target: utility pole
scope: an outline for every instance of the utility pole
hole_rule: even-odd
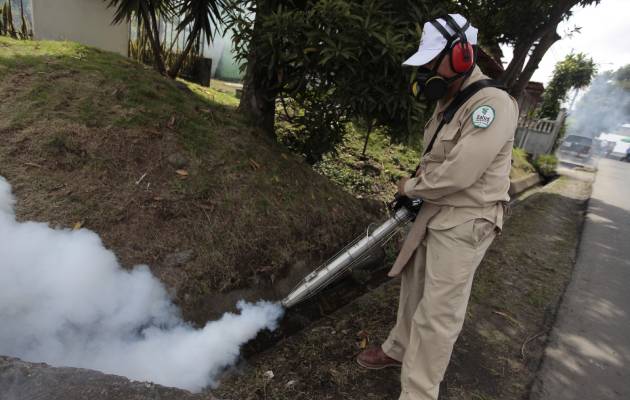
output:
[[[568,114],[571,114],[574,109],[574,106],[578,95],[580,91],[580,89],[578,88],[576,88],[570,104],[568,108]]]

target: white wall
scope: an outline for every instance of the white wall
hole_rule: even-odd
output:
[[[69,40],[106,50],[115,52],[127,56],[129,35],[129,25],[125,23],[115,25],[111,24],[115,8],[107,8],[107,3],[103,0],[32,0],[34,39],[61,40]]]

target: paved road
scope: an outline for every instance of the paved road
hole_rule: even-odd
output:
[[[534,387],[532,398],[538,400],[572,400],[576,399],[597,400],[619,399],[630,400],[630,163],[601,159],[597,174],[579,249],[575,273],[565,295],[538,380]]]

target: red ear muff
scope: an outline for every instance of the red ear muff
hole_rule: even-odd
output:
[[[452,47],[451,52],[451,66],[454,72],[459,73],[464,73],[469,71],[473,67],[474,63],[474,53],[473,46],[469,43],[456,42]]]

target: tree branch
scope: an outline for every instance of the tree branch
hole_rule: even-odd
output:
[[[557,41],[562,38],[557,34],[555,30],[551,30],[544,35],[534,49],[525,67],[512,87],[508,88],[511,94],[514,98],[519,98],[527,84],[538,67],[542,59],[550,47]]]
[[[155,13],[151,10],[147,10],[142,7],[143,19],[148,22],[151,21],[151,26],[147,26],[147,30],[149,34],[151,42],[154,55],[154,58],[158,72],[163,75],[166,75],[166,70],[164,62],[162,56],[162,52],[159,35],[159,30]]]

